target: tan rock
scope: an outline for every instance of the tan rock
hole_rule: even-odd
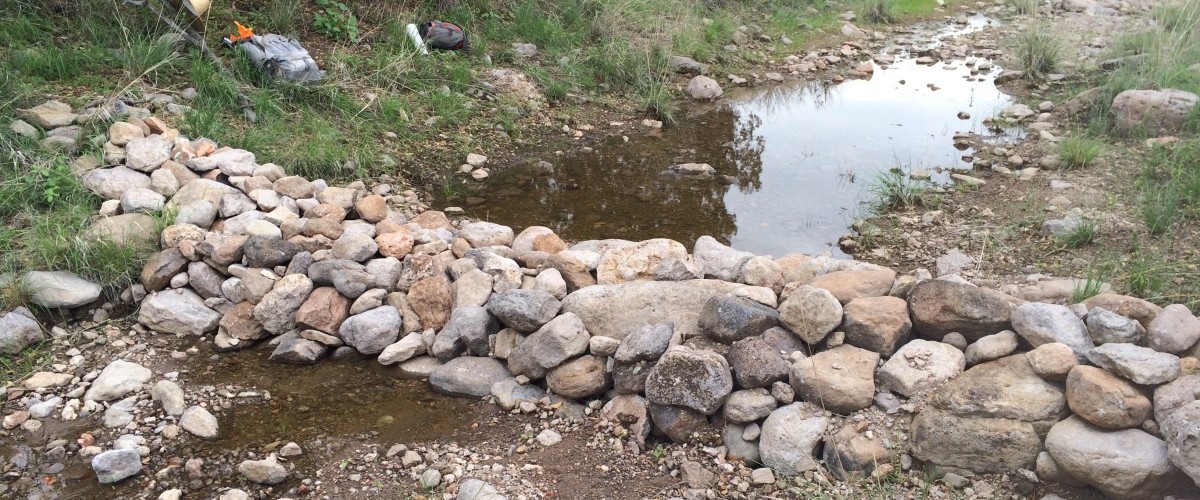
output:
[[[454,229],[449,220],[443,212],[437,211],[426,211],[412,218],[411,222],[417,224],[426,229],[433,229],[442,228],[450,230]]]
[[[599,395],[604,393],[608,386],[608,379],[603,358],[588,355],[584,355],[551,370],[547,376],[547,385],[552,392],[566,398],[575,399],[581,399]]]
[[[870,270],[857,270],[837,271],[816,277],[809,285],[827,290],[832,293],[843,305],[856,298],[867,297],[878,297],[887,296],[890,291],[896,276],[896,272],[885,268]]]
[[[1105,429],[1114,430],[1137,428],[1150,416],[1151,408],[1150,400],[1127,382],[1099,368],[1079,364],[1071,370],[1067,378],[1066,385],[1067,401],[1070,408],[1076,415],[1092,424]]]
[[[418,315],[424,328],[428,329],[441,330],[448,320],[453,303],[452,288],[449,280],[443,276],[436,276],[418,281],[412,285],[407,295],[408,302]]]
[[[377,223],[383,220],[387,214],[387,205],[384,196],[373,194],[364,197],[355,204],[355,210],[363,220],[373,223]]]
[[[852,300],[844,306],[844,317],[841,330],[845,333],[845,342],[886,356],[891,356],[899,346],[908,340],[912,325],[909,315],[906,301],[896,297],[886,296],[882,297],[865,297]]]
[[[348,298],[341,296],[334,287],[322,287],[314,290],[296,312],[296,325],[301,328],[315,329],[327,334],[336,335],[342,322],[349,316],[351,302]]]
[[[255,340],[265,337],[267,333],[260,322],[254,318],[253,312],[255,304],[248,302],[241,302],[228,311],[220,320],[219,328],[222,333],[243,341]]]
[[[402,259],[413,249],[414,240],[411,234],[405,229],[402,228],[398,231],[380,234],[375,237],[375,242],[379,248],[379,252],[385,257],[393,257],[398,259]]]
[[[582,263],[574,259],[555,254],[551,256],[546,263],[551,267],[558,270],[568,287],[568,292],[572,292],[584,287],[596,284],[596,281],[587,267]]]
[[[835,413],[848,414],[870,406],[875,394],[874,372],[879,359],[879,354],[850,345],[843,345],[795,362],[791,365],[790,382],[797,396]]]
[[[685,261],[688,257],[687,247],[676,241],[663,238],[657,238],[610,250],[604,253],[596,270],[596,279],[598,284],[616,284],[634,281],[655,279],[655,269],[662,261],[674,259]]]
[[[535,238],[532,246],[534,251],[543,252],[550,254],[555,254],[569,249],[567,245],[557,234],[545,234]]]
[[[1162,309],[1161,307],[1139,298],[1115,294],[1099,294],[1088,299],[1083,303],[1088,310],[1098,307],[1137,321],[1147,328],[1153,320]]]
[[[1025,354],[1035,373],[1047,380],[1056,381],[1064,381],[1069,373],[1078,363],[1078,359],[1071,348],[1065,344],[1059,343],[1049,343],[1038,347]]]

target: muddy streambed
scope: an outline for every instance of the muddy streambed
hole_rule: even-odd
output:
[[[382,444],[381,453],[393,444],[464,438],[471,432],[471,424],[485,412],[476,402],[432,393],[425,381],[401,379],[372,359],[330,360],[307,366],[281,364],[267,360],[273,348],[265,343],[254,348],[214,358],[202,354],[194,355],[180,369],[187,370],[179,377],[183,386],[213,390],[203,399],[219,401],[228,408],[212,410],[219,417],[220,438],[210,441],[192,439],[185,450],[172,453],[181,469],[188,457],[228,457],[228,466],[234,467],[244,458],[243,451],[277,450],[289,441],[303,445],[305,454],[291,459],[301,471],[310,472],[325,465],[325,447],[345,446],[348,439]],[[129,498],[133,483],[100,486],[84,460],[69,467],[63,479],[65,498]],[[309,473],[293,474],[280,488],[287,488]],[[73,435],[90,430],[80,427]],[[211,486],[231,486],[218,481]]]
[[[462,205],[472,217],[518,227],[544,224],[569,240],[605,238],[644,239],[664,236],[689,244],[702,235],[710,235],[741,250],[777,256],[793,252],[842,254],[835,244],[855,217],[862,215],[871,180],[879,172],[891,169],[933,171],[933,182],[948,183],[948,171],[970,168],[969,151],[956,149],[952,136],[963,131],[990,137],[1009,133],[989,130],[982,121],[1013,101],[992,84],[999,67],[975,74],[961,59],[918,65],[916,50],[895,50],[896,63],[876,68],[869,79],[852,79],[839,84],[797,81],[769,87],[733,89],[719,105],[696,111],[680,123],[651,136],[609,139],[591,151],[553,160],[556,167],[552,174],[538,174],[533,165],[513,167],[493,175],[486,183],[442,195],[437,205]],[[944,39],[980,30],[993,21],[976,15],[965,25],[950,25],[929,31],[915,47],[928,50]],[[670,165],[690,162],[707,163],[716,169],[715,179],[687,179],[662,175]]]

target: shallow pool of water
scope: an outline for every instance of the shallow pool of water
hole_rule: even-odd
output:
[[[947,182],[947,170],[971,168],[963,158],[971,152],[956,149],[951,136],[960,131],[991,135],[981,121],[1012,102],[991,82],[999,67],[973,76],[962,60],[919,65],[914,54],[902,51],[886,69],[877,65],[871,78],[837,84],[797,81],[773,87],[733,90],[719,106],[686,118],[657,137],[614,138],[596,146],[595,151],[557,159],[553,175],[538,175],[529,167],[518,167],[496,174],[484,186],[438,200],[442,205],[463,205],[472,196],[474,205],[465,207],[472,216],[517,227],[545,224],[569,240],[600,238],[643,239],[665,236],[690,245],[699,235],[711,235],[742,250],[777,256],[793,252],[815,253],[828,250],[840,255],[836,242],[857,215],[861,215],[867,187],[877,173],[889,169],[942,171],[934,174],[934,182]],[[717,170],[716,179],[681,179],[661,175],[670,165],[691,162],[708,163]],[[989,20],[978,16],[966,25],[950,25],[929,38],[924,47],[938,44],[940,39],[982,28]],[[970,119],[959,119],[959,112],[969,113]]]

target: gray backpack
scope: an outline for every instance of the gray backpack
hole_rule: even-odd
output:
[[[277,34],[268,34],[264,35],[255,35],[239,45],[252,62],[274,78],[298,82],[315,82],[324,76],[325,71],[319,69],[316,63],[299,42]]]

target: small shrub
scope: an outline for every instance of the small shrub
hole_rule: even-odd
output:
[[[864,19],[872,23],[890,24],[897,19],[896,10],[896,0],[866,0],[862,3],[861,10],[861,14]]]
[[[346,4],[332,0],[314,0],[320,9],[314,16],[314,29],[331,39],[337,40],[344,39],[355,43],[359,42],[358,19]]]
[[[1046,28],[1032,27],[1018,39],[1017,52],[1020,68],[1029,76],[1036,79],[1043,78],[1057,69],[1061,61],[1063,50],[1061,42]]]
[[[874,182],[867,190],[874,197],[870,204],[876,213],[882,213],[893,210],[900,210],[917,207],[924,208],[935,208],[940,206],[941,199],[939,195],[931,190],[931,186],[928,182],[911,179],[902,173],[893,171],[887,171],[877,175]]]
[[[1103,143],[1093,139],[1082,137],[1070,137],[1060,142],[1058,146],[1058,154],[1062,162],[1063,167],[1070,170],[1085,168],[1093,164],[1093,163],[1103,150]]]
[[[1097,224],[1092,221],[1083,221],[1068,233],[1060,238],[1063,244],[1070,248],[1079,248],[1087,245],[1093,242],[1095,238],[1097,229]]]

